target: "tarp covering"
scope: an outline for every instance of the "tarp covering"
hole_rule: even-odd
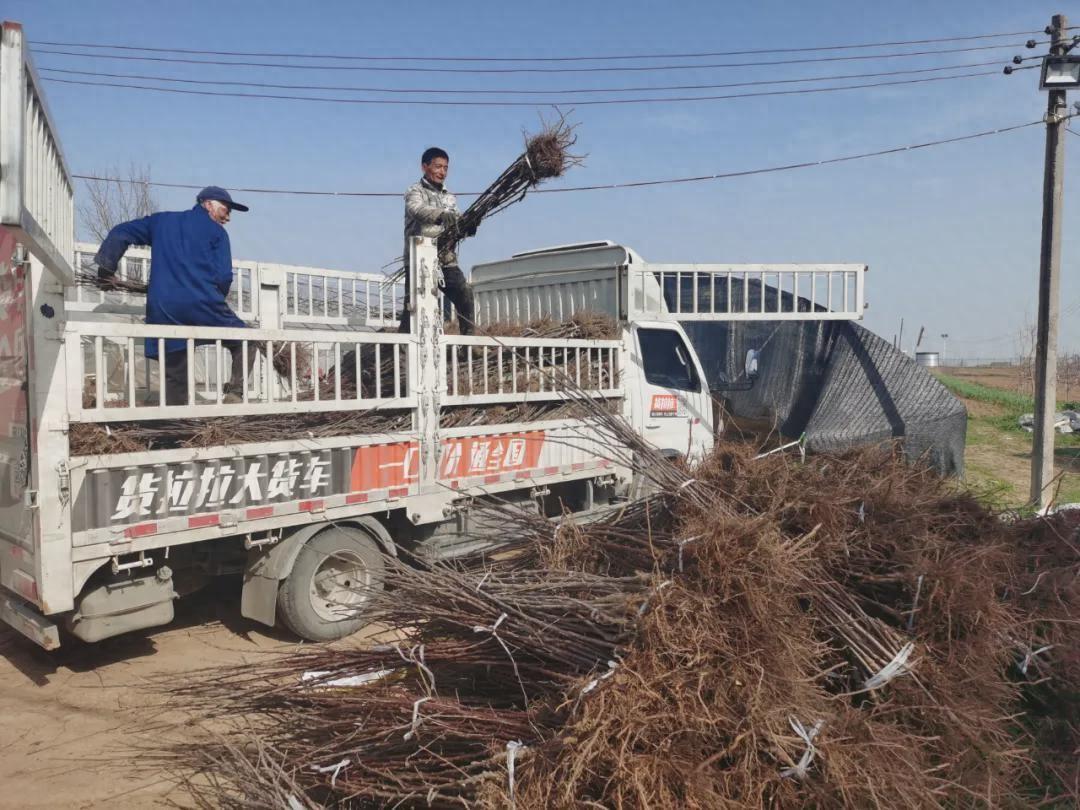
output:
[[[682,323],[700,357],[711,387],[736,417],[771,421],[782,434],[793,439],[805,433],[809,450],[833,451],[902,437],[908,457],[928,456],[928,461],[944,475],[962,474],[967,412],[963,404],[921,366],[857,323],[842,321],[731,322],[686,322]],[[748,351],[757,350],[757,376],[751,379],[745,371]]]

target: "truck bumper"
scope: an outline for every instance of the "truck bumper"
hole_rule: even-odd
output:
[[[57,626],[37,612],[34,608],[12,595],[0,593],[0,618],[9,625],[26,637],[33,641],[46,650],[53,650],[60,648],[60,640]]]

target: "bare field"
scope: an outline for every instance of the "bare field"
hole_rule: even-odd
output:
[[[979,490],[987,490],[991,500],[1003,506],[1019,507],[1026,504],[1030,490],[1032,435],[1017,429],[1005,429],[1002,420],[1011,422],[1013,417],[1002,404],[961,397],[968,410],[968,428],[965,452],[965,480]],[[1056,436],[1055,465],[1058,474],[1056,503],[1070,503],[1080,501],[1080,445],[1074,436]],[[1030,396],[1030,391],[1021,386],[1021,370],[1014,366],[997,367],[941,367],[933,371],[969,382],[1014,394]],[[1058,381],[1058,398],[1059,402],[1080,399],[1080,387],[1068,381]]]
[[[1022,384],[1022,372],[1018,366],[999,366],[961,367],[942,366],[933,370],[954,377],[986,386],[1030,397],[1033,396],[1030,380]],[[1057,401],[1062,402],[1080,400],[1080,385],[1073,381],[1059,379],[1057,387]]]

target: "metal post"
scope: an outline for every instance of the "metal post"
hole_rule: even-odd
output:
[[[1066,90],[1048,90],[1047,126],[1046,137],[1038,308],[1036,332],[1035,381],[1035,416],[1032,459],[1030,501],[1040,509],[1046,507],[1052,495],[1050,490],[1054,475],[1054,415],[1056,410],[1057,364],[1057,340],[1061,247],[1061,215],[1064,173],[1064,132],[1066,117]],[[1065,15],[1055,15],[1048,30],[1052,38],[1051,55],[1064,55],[1066,51],[1066,31],[1068,23]]]
[[[416,429],[420,434],[420,447],[419,482],[421,487],[429,486],[436,480],[439,460],[440,365],[442,361],[442,314],[438,283],[438,254],[433,239],[410,237],[408,245],[412,312],[410,349],[411,389],[416,395],[418,404]]]

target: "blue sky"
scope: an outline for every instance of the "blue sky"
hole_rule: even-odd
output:
[[[863,262],[869,265],[867,326],[890,340],[904,317],[906,341],[925,325],[924,349],[938,349],[946,331],[950,356],[1013,356],[1020,334],[1034,319],[1039,248],[1044,128],[1033,127],[1015,133],[852,163],[696,184],[532,197],[487,223],[462,252],[466,266],[541,245],[605,238],[624,242],[649,260],[671,262]],[[3,14],[22,23],[30,40],[111,43],[172,48],[397,56],[589,56],[776,48],[778,57],[791,48],[1019,31],[1040,31],[1062,6],[1033,2],[788,2],[545,2],[542,7],[507,3],[201,2],[7,0]],[[178,95],[46,82],[47,93],[69,164],[76,173],[96,173],[133,163],[149,166],[155,181],[249,187],[401,192],[418,174],[418,153],[437,143],[451,152],[451,190],[483,189],[520,151],[523,129],[533,129],[550,106],[504,108],[352,105]],[[1035,69],[1014,74],[832,93],[644,105],[578,106],[572,114],[587,161],[559,183],[581,185],[717,173],[877,150],[1037,120],[1046,110]],[[452,89],[535,89],[704,84],[906,69],[996,60],[994,71],[1021,48],[898,59],[655,72],[484,75],[302,70],[138,62],[35,53],[37,67],[236,81]],[[235,257],[374,272],[400,252],[401,200],[247,195],[252,210],[229,226]],[[1077,171],[1067,160],[1060,347],[1080,351],[1080,305]],[[192,192],[158,189],[163,208],[188,207]],[[729,58],[652,60],[651,64],[737,61]],[[967,43],[971,46],[1020,42],[1015,38]],[[1074,156],[1080,136],[1065,136]]]

